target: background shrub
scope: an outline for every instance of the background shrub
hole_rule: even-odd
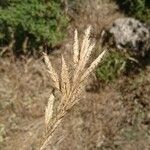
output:
[[[126,67],[127,61],[128,60],[126,56],[120,52],[118,52],[114,50],[115,51],[111,51],[105,59],[100,66],[100,67],[97,68],[96,73],[97,78],[106,83],[110,82],[111,81],[112,81],[119,76],[124,72],[126,71]]]
[[[22,46],[26,40],[28,50],[34,49],[33,48],[37,49],[41,46],[46,46],[50,47],[55,45],[58,44],[63,37],[65,32],[64,32],[68,22],[68,18],[67,17],[64,13],[61,6],[61,1],[59,0],[46,0],[48,1],[42,0],[1,0],[0,3],[0,27],[1,25],[0,34],[0,46],[2,46],[7,45],[13,38],[15,41],[15,52],[22,50]]]
[[[140,21],[145,21],[150,23],[150,1],[148,0],[117,0],[117,2],[119,5],[122,11],[123,10],[127,15],[132,16],[136,18],[142,20]]]

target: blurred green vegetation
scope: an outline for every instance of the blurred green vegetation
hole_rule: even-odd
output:
[[[110,82],[117,78],[123,74],[128,74],[137,70],[138,70],[139,66],[138,59],[141,60],[145,59],[146,57],[139,57],[127,51],[126,52],[116,51],[118,50],[115,50],[111,51],[100,66],[100,67],[97,68],[96,73],[97,78],[106,83]],[[127,15],[131,17],[134,17],[140,20],[141,21],[148,23],[150,23],[150,1],[148,0],[116,0],[118,5],[119,5],[121,11],[122,11]],[[142,62],[140,62],[141,64],[142,66]],[[147,60],[143,60],[145,61]]]
[[[96,74],[97,78],[104,82],[108,83],[108,82],[112,81],[119,76],[124,72],[125,72],[126,69],[127,57],[121,53],[114,50],[115,51],[112,51],[108,54],[104,60],[97,69],[96,72]]]
[[[123,11],[128,15],[136,18],[142,21],[150,23],[150,1],[148,0],[117,0],[117,2],[119,5],[122,11]]]
[[[23,48],[23,45],[26,44],[27,50],[27,51],[31,51],[34,49],[38,50],[40,46],[44,47],[42,46],[52,47],[59,43],[61,41],[65,34],[65,30],[68,24],[68,18],[63,11],[61,3],[61,0],[8,0],[0,0],[0,27],[1,25],[0,32],[0,47],[2,47],[6,45],[9,45],[10,41],[15,40],[15,44],[14,49],[15,52],[22,52]]]

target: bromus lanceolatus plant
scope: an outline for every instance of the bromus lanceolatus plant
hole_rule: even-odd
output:
[[[55,130],[61,122],[63,118],[68,112],[79,100],[79,95],[82,91],[84,87],[86,79],[99,63],[103,57],[106,52],[106,50],[104,50],[87,68],[87,64],[92,53],[95,44],[94,42],[90,42],[90,35],[91,27],[88,27],[85,33],[81,46],[79,45],[78,34],[77,30],[76,29],[74,34],[73,55],[73,64],[72,69],[69,69],[69,67],[66,62],[64,58],[64,56],[62,56],[62,61],[61,72],[60,76],[57,74],[51,63],[48,56],[44,52],[44,58],[47,68],[47,70],[53,82],[54,87],[60,94],[59,98],[58,103],[59,104],[55,105],[55,96],[52,94],[50,95],[48,103],[46,108],[45,115],[45,121],[46,131],[47,135],[45,141],[40,149],[41,150],[42,150],[47,147]]]

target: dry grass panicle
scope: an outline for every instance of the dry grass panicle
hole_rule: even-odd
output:
[[[59,76],[56,72],[51,63],[47,55],[44,52],[44,58],[50,77],[52,80],[55,88],[60,92],[61,96],[59,100],[59,103],[56,109],[56,114],[53,114],[54,104],[55,98],[52,94],[49,99],[48,106],[46,107],[45,116],[45,121],[46,127],[47,137],[41,148],[41,150],[45,148],[48,144],[53,134],[53,133],[57,127],[61,122],[63,117],[65,116],[69,109],[71,109],[79,100],[79,94],[81,93],[84,86],[84,82],[89,75],[99,63],[103,57],[106,51],[105,49],[90,65],[87,69],[86,66],[89,60],[89,58],[91,54],[95,44],[91,42],[90,41],[90,35],[91,27],[89,26],[85,32],[85,34],[80,48],[78,37],[78,33],[76,29],[74,35],[73,56],[73,64],[72,68],[74,68],[73,72],[69,70],[69,66],[67,66],[66,60],[65,60],[63,55],[62,57],[62,64],[61,75]]]

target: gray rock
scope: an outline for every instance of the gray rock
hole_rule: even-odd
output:
[[[115,20],[111,27],[110,28],[107,32],[112,39],[115,44],[115,46],[119,49],[129,49],[137,53],[143,53],[143,51],[150,49],[150,31],[146,25],[137,20],[133,18],[122,18]]]

